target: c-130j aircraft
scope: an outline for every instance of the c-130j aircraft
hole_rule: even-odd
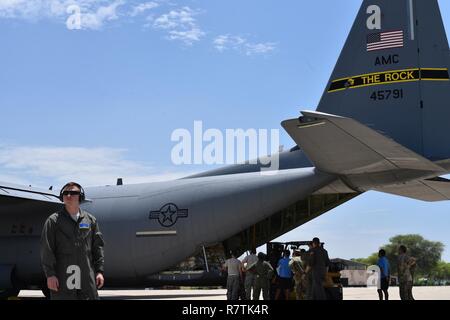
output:
[[[107,285],[113,287],[145,287],[156,274],[203,250],[219,244],[226,250],[244,251],[263,244],[295,228],[368,190],[373,190],[426,201],[450,200],[450,181],[440,176],[450,173],[450,83],[449,78],[450,52],[437,0],[364,0],[316,111],[301,111],[301,117],[283,121],[282,125],[296,143],[296,147],[279,154],[281,168],[272,175],[261,174],[261,164],[243,163],[206,172],[174,181],[142,184],[93,187],[86,188],[86,197],[91,200],[82,206],[97,218],[105,240],[105,277]],[[45,284],[39,256],[39,239],[45,219],[63,206],[55,192],[0,182],[0,287],[3,295],[18,294],[20,289],[41,287]]]

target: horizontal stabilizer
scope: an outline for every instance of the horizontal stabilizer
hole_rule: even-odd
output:
[[[401,196],[430,202],[437,201],[450,200],[450,180],[442,178],[433,178],[435,179],[430,179],[413,181],[408,183],[397,185],[393,185],[375,189],[377,191],[388,193]]]
[[[282,122],[283,127],[319,170],[329,173],[344,175],[353,175],[367,173],[373,173],[389,171],[395,171],[401,169],[432,173],[436,176],[444,172],[443,168],[392,140],[353,119],[312,111],[304,111],[302,118],[287,120]]]

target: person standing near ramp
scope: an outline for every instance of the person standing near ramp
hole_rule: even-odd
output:
[[[97,289],[102,287],[104,283],[103,273],[104,269],[104,241],[95,217],[80,208],[80,202],[85,200],[84,190],[78,183],[69,182],[61,189],[60,198],[64,203],[64,208],[60,211],[53,214],[46,220],[41,237],[41,259],[43,270],[47,279],[47,286],[50,290],[50,296],[52,300],[85,300],[98,299]]]
[[[312,292],[311,292],[313,300],[326,300],[326,295],[323,284],[324,282],[328,267],[330,263],[327,251],[323,248],[321,246],[319,238],[315,237],[312,241],[312,245],[313,247],[310,253],[310,257],[309,261],[311,269],[312,285]]]
[[[289,300],[290,290],[292,286],[292,282],[293,274],[289,265],[290,259],[289,257],[291,252],[287,249],[283,251],[283,258],[279,259],[277,267],[278,279],[278,287],[275,294],[275,300],[279,300],[281,292],[283,292],[284,298],[285,300]]]
[[[245,288],[246,300],[251,300],[251,295],[252,289],[255,290],[255,285],[256,275],[255,271],[253,267],[257,262],[258,261],[258,257],[256,255],[256,249],[252,248],[250,252],[250,254],[243,258],[242,263],[245,268]]]
[[[413,279],[411,269],[416,263],[416,259],[406,254],[407,248],[403,245],[399,246],[398,267],[398,273],[400,296],[401,300],[414,300],[413,295],[412,297]]]
[[[301,257],[303,265],[303,269],[305,270],[305,274],[303,279],[304,289],[303,288],[304,295],[304,299],[307,300],[312,300],[312,282],[311,261],[311,254],[313,247],[312,242],[308,242],[308,251],[303,250],[302,256]]]
[[[389,296],[388,292],[390,275],[390,267],[388,259],[386,257],[386,253],[384,249],[380,249],[378,254],[379,258],[377,264],[380,269],[380,286],[378,290],[379,300],[383,300],[383,292],[384,294],[385,300],[389,300]]]
[[[270,282],[273,276],[274,270],[269,262],[265,261],[266,257],[265,253],[260,252],[257,256],[258,260],[254,267],[256,276],[255,283],[255,287],[253,296],[253,300],[259,300],[260,294],[262,290],[264,300],[269,300],[269,296]]]
[[[295,286],[296,300],[302,300],[304,299],[303,295],[302,284],[303,284],[302,280],[304,276],[305,272],[302,266],[302,261],[300,255],[300,251],[298,250],[294,250],[293,254],[293,258],[290,260],[289,265],[293,273],[294,283],[295,281]]]
[[[242,278],[242,264],[240,260],[236,258],[235,252],[231,251],[231,258],[227,259],[224,265],[224,269],[226,269],[228,273],[227,282],[227,300],[238,300],[239,296],[240,279]]]

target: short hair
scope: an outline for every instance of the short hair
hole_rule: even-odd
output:
[[[407,251],[407,250],[406,246],[402,245],[400,245],[399,248],[399,250],[403,252],[404,253],[408,252]]]
[[[312,242],[316,244],[320,245],[320,239],[316,237],[314,238],[313,238]]]
[[[266,256],[263,252],[259,252],[257,256],[259,258],[257,259],[264,260],[265,260]]]
[[[290,251],[288,250],[284,250],[284,255],[286,256],[290,256]]]
[[[81,185],[77,183],[72,181],[67,183],[62,187],[61,192],[65,191],[67,188],[72,187],[76,187],[81,190]]]
[[[386,251],[384,249],[380,249],[379,251],[379,255],[381,256],[385,256],[386,255]]]
[[[80,184],[72,181],[67,183],[61,188],[59,198],[62,203],[63,201],[63,192],[67,190],[66,189],[73,187],[77,187],[78,188],[80,192],[79,201],[80,203],[84,201],[85,199],[85,195],[84,190]]]
[[[256,249],[255,248],[251,248],[250,253],[255,254],[256,254]]]

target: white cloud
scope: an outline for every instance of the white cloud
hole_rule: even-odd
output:
[[[34,18],[39,15],[45,4],[45,1],[39,0],[0,0],[0,17],[9,18]]]
[[[265,54],[273,51],[276,49],[275,44],[276,43],[272,43],[266,42],[268,43],[247,43],[245,47],[245,51],[247,55],[261,54]]]
[[[183,42],[188,45],[191,45],[195,42],[200,41],[203,36],[205,36],[205,32],[202,31],[198,25],[196,19],[193,17],[199,14],[199,12],[195,11],[188,7],[183,7],[183,8],[172,10],[168,13],[162,15],[157,18],[153,20],[153,28],[165,30],[168,32],[168,38],[171,40],[179,40]]]
[[[62,22],[70,29],[77,29],[100,30],[109,22],[120,19],[139,20],[140,16],[144,17],[144,27],[150,27],[165,32],[167,40],[180,41],[184,44],[190,46],[206,37],[206,33],[201,28],[196,18],[203,11],[186,6],[180,7],[167,1],[159,0],[140,2],[125,0],[0,0],[0,18],[7,19],[37,20],[50,19]],[[231,50],[250,56],[270,53],[276,50],[276,44],[272,42],[263,42],[259,43],[251,42],[244,37],[226,34],[217,36],[213,41],[214,47],[220,52]],[[165,7],[172,7],[170,11],[162,14],[161,9]]]
[[[124,178],[124,183],[138,183],[171,180],[191,174],[193,172],[172,172],[162,171],[145,164],[125,159],[126,150],[112,148],[50,147],[0,146],[0,181],[24,184],[32,184],[36,186],[61,185],[70,180],[75,180],[87,186],[111,184],[115,183],[118,177]]]
[[[220,35],[214,39],[213,43],[216,49],[222,52],[222,51],[226,50],[230,48],[238,48],[245,44],[246,40],[238,36],[222,35]]]
[[[153,1],[151,2],[142,3],[138,5],[133,7],[129,15],[133,17],[141,14],[149,10],[159,7],[159,4]]]
[[[200,12],[192,9],[187,6],[171,10],[167,13],[155,17],[148,15],[148,11],[155,9],[161,6],[161,1],[149,1],[137,4],[133,4],[126,0],[0,0],[0,18],[31,20],[54,19],[59,20],[62,22],[73,21],[76,14],[77,16],[77,27],[71,28],[68,24],[69,29],[88,29],[97,30],[102,28],[109,21],[117,20],[120,17],[124,17],[129,19],[133,19],[140,15],[147,14],[146,21],[151,23],[152,27],[166,31],[170,40],[179,40],[188,45],[200,40],[205,34],[200,28],[195,18]],[[118,11],[119,7],[123,7],[121,16]],[[78,10],[73,10],[74,5]],[[144,26],[148,27],[149,23]]]
[[[109,21],[114,20],[118,18],[117,13],[117,8],[124,3],[122,0],[118,0],[108,6],[101,6],[97,9],[95,13],[87,13],[81,14],[81,29],[100,29],[103,25],[105,21]]]
[[[156,28],[157,27],[165,29],[182,28],[187,28],[191,27],[195,25],[195,20],[193,17],[196,13],[188,7],[184,7],[178,10],[173,10],[166,14],[161,15],[160,17],[156,19],[154,24]]]
[[[4,174],[0,173],[0,181],[3,182],[20,185],[29,185],[30,181],[21,177],[14,175]]]
[[[213,44],[216,49],[221,52],[227,50],[231,50],[239,52],[249,56],[259,54],[266,54],[271,52],[276,49],[276,44],[272,42],[258,43],[254,43],[250,42],[244,37],[225,34],[227,35],[221,35],[217,37],[213,40]]]
[[[186,43],[187,44],[192,44],[193,42],[200,41],[202,36],[203,37],[205,33],[198,28],[194,28],[186,31],[181,31],[173,30],[169,31],[169,39],[172,40],[180,40]]]
[[[70,6],[74,5],[79,6],[81,18],[81,29],[98,29],[102,27],[106,21],[114,20],[118,18],[117,12],[117,8],[125,3],[125,0],[0,0],[0,18],[21,19],[28,20],[53,19],[66,20],[71,14],[66,11]]]

